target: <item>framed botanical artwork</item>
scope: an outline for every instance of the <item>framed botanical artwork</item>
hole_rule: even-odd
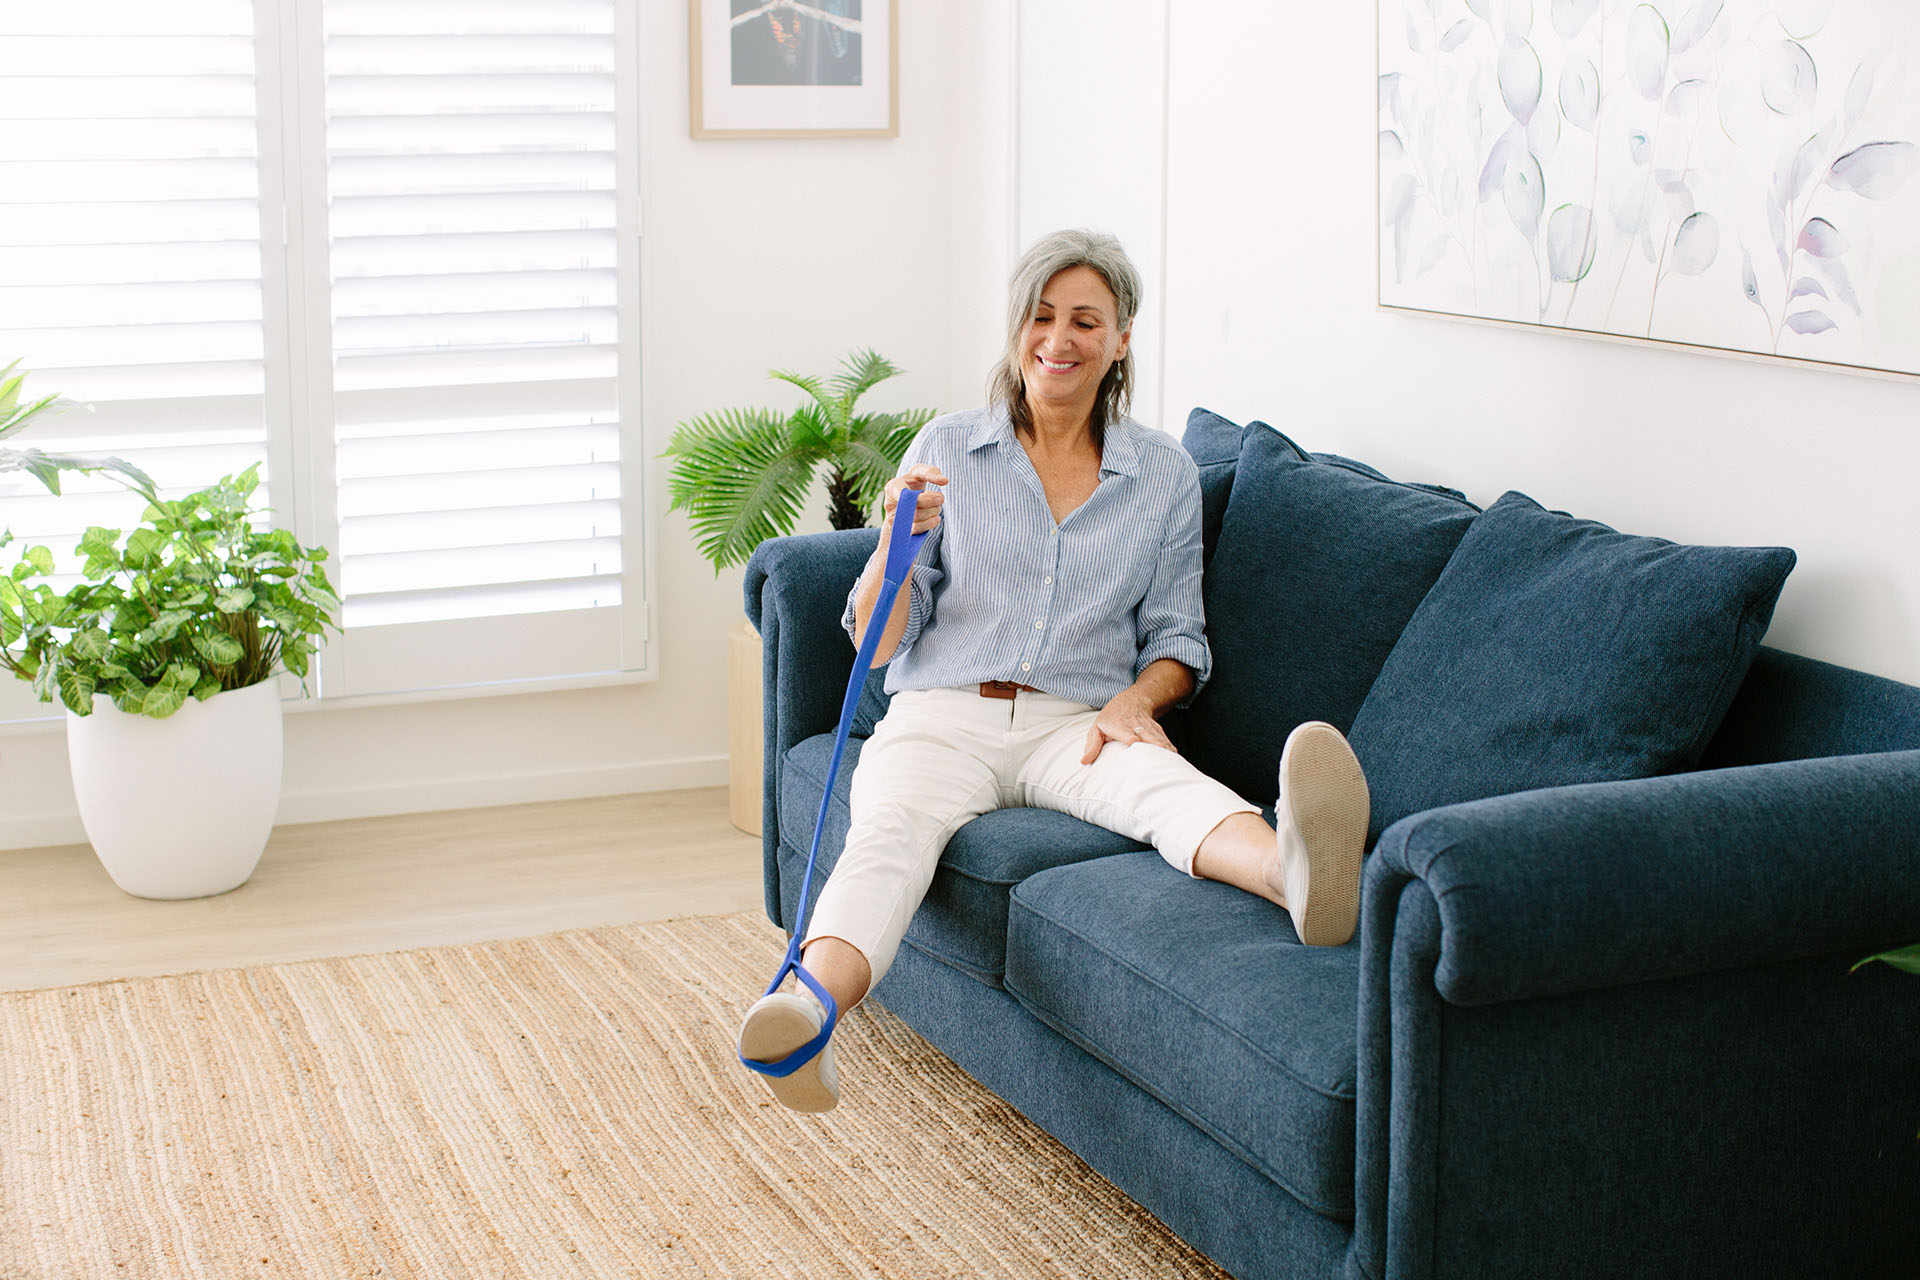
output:
[[[897,0],[690,0],[691,132],[694,139],[898,136]]]
[[[1920,9],[1909,0],[1379,0],[1380,302],[1386,306],[1544,326],[1903,376],[1920,375],[1920,112]]]

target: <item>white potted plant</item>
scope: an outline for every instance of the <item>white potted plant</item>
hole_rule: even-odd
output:
[[[89,527],[75,551],[85,559],[80,582],[61,592],[45,581],[55,575],[55,557],[46,546],[28,546],[0,569],[0,665],[32,684],[41,700],[65,705],[74,790],[88,838],[114,882],[128,893],[149,898],[200,897],[232,890],[252,875],[270,834],[279,799],[283,745],[277,674],[285,669],[304,680],[317,640],[335,623],[340,601],[321,566],[328,552],[301,547],[289,531],[257,527],[250,502],[259,482],[254,468],[178,499],[163,499],[148,476],[123,462],[0,449],[0,471],[27,470],[58,495],[60,471],[104,471],[147,501],[141,525],[129,532]],[[17,377],[0,384],[0,436],[59,404],[53,396],[20,408]],[[0,531],[0,549],[14,541],[10,532]]]

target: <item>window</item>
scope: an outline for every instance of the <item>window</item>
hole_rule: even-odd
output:
[[[637,121],[632,0],[190,0],[165,6],[89,0],[0,16],[0,47],[14,73],[0,83],[0,361],[24,356],[39,394],[60,390],[95,407],[37,423],[26,442],[121,454],[145,467],[165,489],[184,491],[260,461],[277,521],[332,549],[347,631],[322,656],[318,692],[328,698],[591,675],[646,667],[646,607],[638,535],[639,466],[620,447],[638,402]],[[74,477],[59,501],[12,477],[0,489],[0,521],[64,555],[87,523],[125,527],[138,513],[112,484]],[[47,713],[38,703],[6,702],[0,716]]]

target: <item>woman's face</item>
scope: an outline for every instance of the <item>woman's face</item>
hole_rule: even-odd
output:
[[[1118,328],[1116,300],[1099,273],[1087,266],[1075,266],[1055,274],[1044,287],[1035,316],[1029,321],[1021,341],[1022,367],[1029,404],[1063,408],[1082,406],[1081,412],[1089,412],[1105,373],[1127,350],[1131,331]]]

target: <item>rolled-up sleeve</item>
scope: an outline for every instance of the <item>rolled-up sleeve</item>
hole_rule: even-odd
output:
[[[939,544],[942,530],[937,527],[929,535],[916,554],[907,582],[908,604],[907,624],[893,656],[897,657],[909,649],[933,615],[935,591],[945,575],[939,567]],[[848,594],[842,621],[849,638],[858,644],[856,604],[860,580],[857,576]]]
[[[944,578],[944,572],[939,566],[939,552],[943,528],[937,527],[930,533],[918,552],[908,579],[909,609],[907,622],[895,655],[910,648],[932,618],[937,588]]]
[[[1211,670],[1211,652],[1206,640],[1203,596],[1202,511],[1197,469],[1183,456],[1182,482],[1169,511],[1152,580],[1135,614],[1138,653],[1134,669],[1135,679],[1150,663],[1166,657],[1178,660],[1194,672],[1194,691],[1178,705],[1184,705],[1205,686]]]

